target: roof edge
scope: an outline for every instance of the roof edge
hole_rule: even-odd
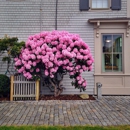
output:
[[[92,19],[88,19],[88,22],[91,23],[104,22],[129,22],[130,20],[130,18],[125,17],[121,17],[119,18],[98,18]]]

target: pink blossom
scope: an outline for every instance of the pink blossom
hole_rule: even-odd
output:
[[[82,82],[81,79],[80,81],[79,79],[78,84],[80,84],[81,86]]]
[[[69,63],[69,61],[70,60],[66,59],[66,62]]]
[[[40,61],[41,60],[36,60],[36,63],[39,63]]]
[[[72,42],[70,45],[71,49],[72,48],[74,47],[74,43]]]
[[[82,78],[79,76],[77,76],[76,79],[79,80]]]
[[[19,58],[14,58],[15,63],[18,59]]]
[[[25,66],[21,67],[22,72],[25,71],[25,67],[23,67]]]
[[[58,61],[58,65],[61,66],[63,63],[63,61]]]
[[[51,42],[51,39],[49,38],[45,40],[49,43]]]
[[[78,69],[80,69],[82,67],[79,65],[77,65]]]
[[[88,70],[91,71],[92,71],[92,66],[88,67]]]
[[[29,58],[28,55],[23,55],[22,58],[23,56],[25,61],[26,59],[26,61],[30,59]]]
[[[30,69],[31,68],[30,64],[27,64],[25,65],[26,69]]]
[[[41,55],[37,55],[37,59],[41,59]]]
[[[73,51],[72,53],[71,51],[72,57],[76,57],[76,55]]]
[[[40,47],[36,47],[38,48],[36,49],[39,53],[42,52],[41,48]]]
[[[59,44],[57,43],[59,42],[55,41],[55,45]]]
[[[78,49],[76,48],[74,48],[73,52],[76,53],[78,52]]]
[[[22,73],[22,69],[20,69],[19,68],[18,73]]]
[[[53,63],[52,62],[48,62],[48,67],[53,67]]]
[[[34,61],[36,58],[37,57],[33,54],[32,53],[31,57]]]
[[[40,41],[43,39],[39,39],[41,40],[37,42],[37,45],[40,46],[43,44],[43,41]]]
[[[33,49],[35,49],[36,46],[34,45],[36,44],[32,44],[31,47]]]
[[[63,69],[66,69],[66,66],[63,66]]]
[[[52,52],[52,49],[50,48],[46,48],[47,53],[48,52]]]
[[[94,60],[94,59],[91,55],[90,59],[92,62],[93,64]]]
[[[54,59],[54,57],[52,56],[50,56],[50,61],[53,61]]]
[[[29,36],[29,40],[32,40],[33,38],[33,36]]]
[[[45,71],[45,75],[48,76],[49,74],[49,73],[46,69]]]
[[[73,66],[72,62],[69,62],[69,66]]]
[[[87,61],[88,57],[86,54],[83,58],[84,58],[85,61],[86,59]]]
[[[33,62],[33,66],[36,66],[36,62]]]
[[[28,61],[28,64],[32,65],[32,61]]]
[[[35,54],[38,55],[40,53],[37,51],[35,51]]]
[[[45,48],[44,43],[41,47],[41,50],[45,50]]]
[[[71,72],[68,74],[73,75],[74,75],[74,72]]]
[[[45,55],[47,53],[44,51],[42,51],[42,55]]]
[[[83,71],[83,69],[80,69],[79,72],[82,73]]]
[[[69,67],[69,69],[71,72],[74,68],[73,67]]]
[[[22,60],[22,64],[26,64],[26,61]],[[16,63],[16,62],[15,61],[15,63]]]
[[[15,65],[17,66],[21,65],[22,62],[19,60],[18,59],[16,63],[15,61]]]
[[[40,38],[39,34],[37,34],[33,36],[35,37],[33,38],[39,39],[40,39]]]
[[[82,55],[78,55],[77,58],[78,59],[82,60],[83,58],[83,56]]]
[[[84,42],[84,46],[87,50],[88,46],[86,43],[85,44]]]
[[[49,59],[47,58],[43,59],[42,58],[43,63],[45,63],[49,62]]]
[[[83,82],[82,86],[86,87],[87,85],[87,83],[85,82]]]
[[[84,50],[83,53],[87,55],[88,54],[91,52],[87,49],[88,50]]]
[[[27,77],[26,73],[23,73],[24,77]]]
[[[68,70],[71,68],[68,66],[65,68]]]
[[[71,48],[69,47],[67,49],[69,53],[71,50]]]
[[[55,65],[56,64],[58,64],[58,62],[56,58],[54,60]]]
[[[36,72],[39,72],[41,70],[38,68],[36,68]]]
[[[64,51],[66,49],[66,45],[63,45],[62,48]]]
[[[29,73],[27,78],[30,79],[32,78],[32,75],[30,74]]]
[[[51,71],[50,72],[52,73],[57,71],[57,70],[53,68],[49,70]]]
[[[87,62],[88,65],[91,65],[92,63],[91,59],[90,61],[89,59]]]
[[[64,44],[60,44],[56,47],[59,49],[61,49],[63,45]]]
[[[54,75],[50,75],[51,78],[54,78]]]
[[[55,46],[52,50],[54,51],[52,52],[56,52],[57,50]]]
[[[84,64],[82,67],[85,72],[87,69],[87,68]]]
[[[80,49],[81,54],[83,52],[85,51],[82,49]]]

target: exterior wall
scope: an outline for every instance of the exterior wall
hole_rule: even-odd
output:
[[[103,86],[102,87],[102,94],[107,95],[129,95],[130,93],[130,84],[129,86],[130,80],[130,68],[129,70],[130,63],[130,59],[128,55],[129,54],[130,46],[129,47],[130,36],[128,37],[126,37],[126,31],[127,23],[102,23],[99,30],[99,35],[98,39],[95,35],[95,75],[95,83],[97,82],[101,82]],[[103,33],[110,33],[115,34],[113,33],[123,34],[123,68],[123,72],[105,73],[102,72],[102,52],[102,39],[101,34]],[[96,93],[96,83],[95,85],[95,95]],[[95,34],[96,32],[96,27],[95,29]]]
[[[41,31],[41,30],[46,31],[50,31],[55,29],[55,4],[56,0],[0,0],[0,31],[0,37],[3,37],[5,33],[6,34],[7,34],[12,37],[12,36],[16,36],[21,40],[26,40],[29,35],[37,33]],[[58,18],[57,29],[60,30],[64,30],[68,31],[72,33],[78,33],[85,42],[90,46],[92,53],[94,57],[94,34],[93,25],[88,23],[88,19],[97,18],[102,18],[123,17],[127,17],[127,0],[122,0],[122,9],[119,11],[109,11],[111,10],[105,11],[79,11],[79,0],[59,0],[58,5]],[[88,83],[87,89],[85,93],[92,94],[94,93],[94,68],[93,71],[88,73],[87,72],[82,75],[87,79]],[[68,76],[65,76],[64,81],[64,86],[67,90],[64,90],[64,94],[72,93],[73,94],[78,93],[76,94],[80,93],[79,90],[75,89],[74,88],[70,83]],[[49,94],[49,92],[47,89],[43,89],[42,93],[45,94]],[[1,73],[3,73],[6,71],[2,68]]]

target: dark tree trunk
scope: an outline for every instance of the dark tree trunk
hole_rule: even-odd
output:
[[[62,81],[63,83],[63,78],[64,74],[58,73],[57,73],[55,78],[51,79],[53,78],[47,77],[42,76],[43,82],[44,85],[49,88],[51,92],[54,92],[54,96],[56,97],[60,95],[63,91],[64,87],[61,86],[63,86]]]

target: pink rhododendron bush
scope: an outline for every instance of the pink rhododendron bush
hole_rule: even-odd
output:
[[[80,75],[85,71],[91,71],[92,69],[92,64],[94,60],[90,52],[90,49],[88,45],[76,34],[71,34],[65,31],[54,31],[50,32],[42,32],[38,34],[32,35],[34,36],[29,36],[28,40],[26,42],[25,46],[21,51],[21,52],[18,57],[15,58],[15,67],[19,73],[21,73],[28,79],[36,79],[40,78],[41,80],[43,77],[44,85],[48,86],[51,90],[51,92],[54,87],[53,92],[54,90],[54,95],[57,96],[63,91],[62,83],[63,77],[65,74],[69,74],[71,79],[72,78],[73,78],[72,85],[73,85],[81,91],[84,91],[87,85],[87,84],[86,80]]]

